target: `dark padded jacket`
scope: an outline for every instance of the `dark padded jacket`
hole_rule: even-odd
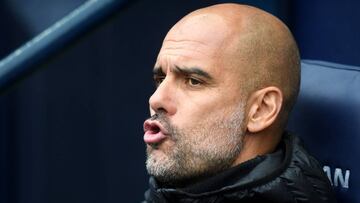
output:
[[[145,194],[145,203],[219,203],[244,202],[285,203],[309,202],[313,203],[336,202],[330,183],[318,162],[305,151],[298,137],[285,133],[280,144],[274,153],[260,156],[229,169],[212,177],[208,178],[188,187],[175,189],[169,188],[159,188],[155,179],[151,176],[149,182],[150,188]]]

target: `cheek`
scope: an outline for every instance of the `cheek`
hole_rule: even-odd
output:
[[[227,83],[222,83],[215,87],[209,87],[204,89],[192,91],[177,91],[175,102],[177,110],[175,115],[171,116],[172,123],[180,128],[191,128],[199,124],[203,124],[206,119],[214,120],[223,118],[231,114],[234,109],[238,106],[240,101],[238,92],[232,87],[228,87]]]
[[[234,110],[233,106],[213,105],[204,106],[186,108],[181,112],[177,112],[179,113],[173,123],[179,128],[187,132],[195,131],[199,132],[200,131],[204,132],[212,129],[218,125],[228,120]]]
[[[187,103],[189,104],[183,105],[179,108],[178,109],[177,113],[174,117],[173,119],[174,124],[178,126],[180,128],[190,129],[195,127],[193,126],[199,125],[203,123],[205,119],[212,115],[214,111],[214,109],[219,108],[214,105],[205,104],[201,104],[191,105],[191,103]]]

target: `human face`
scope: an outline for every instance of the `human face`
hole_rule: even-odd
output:
[[[244,106],[238,81],[238,74],[231,65],[227,64],[225,58],[226,53],[219,51],[224,41],[223,36],[211,27],[206,26],[202,27],[197,24],[193,26],[185,24],[169,33],[164,42],[157,59],[154,70],[154,79],[157,85],[157,89],[149,100],[150,106],[151,118],[144,122],[144,140],[147,144],[147,169],[150,175],[154,176],[161,182],[175,185],[213,174],[231,166],[241,151],[242,136],[243,134]],[[190,30],[196,34],[190,35],[183,34]],[[214,32],[209,36],[204,34]]]

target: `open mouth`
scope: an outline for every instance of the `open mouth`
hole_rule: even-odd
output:
[[[161,131],[159,126],[155,124],[156,123],[150,124],[146,123],[144,127],[144,131],[147,132],[152,133],[150,134],[155,134],[160,132]]]
[[[157,121],[150,120],[146,120],[144,123],[143,127],[144,129],[144,142],[148,144],[157,144],[161,142],[165,139],[167,138],[167,133],[163,126]]]

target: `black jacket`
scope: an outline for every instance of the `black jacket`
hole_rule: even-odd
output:
[[[150,177],[150,188],[145,194],[145,203],[201,203],[262,202],[267,203],[271,202],[282,203],[309,202],[313,203],[336,202],[330,183],[318,162],[306,152],[298,138],[288,134],[284,134],[282,141],[274,153],[260,156],[229,169],[212,177],[206,179],[189,187],[177,189],[167,188],[158,188],[158,184],[154,178]]]

